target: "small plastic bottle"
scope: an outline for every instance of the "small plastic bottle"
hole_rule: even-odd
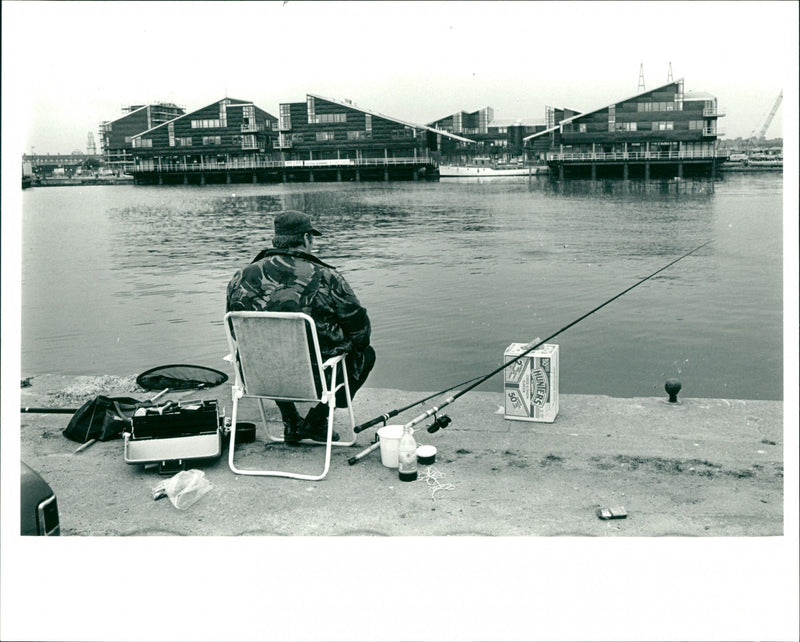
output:
[[[398,463],[399,479],[402,481],[415,481],[418,476],[416,450],[417,446],[411,427],[405,426],[398,445]]]

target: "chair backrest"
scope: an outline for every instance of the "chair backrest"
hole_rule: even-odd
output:
[[[322,374],[321,359],[315,325],[311,316],[298,312],[232,312],[225,315],[227,332],[236,370],[237,382],[242,386],[244,394],[271,398],[304,401],[319,401],[326,388],[325,378]]]

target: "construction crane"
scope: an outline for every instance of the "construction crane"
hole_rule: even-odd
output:
[[[768,129],[782,101],[783,94],[782,89],[758,133],[755,137],[758,140],[763,140]],[[756,132],[755,128],[751,136]]]

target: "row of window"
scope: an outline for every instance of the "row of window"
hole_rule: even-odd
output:
[[[237,136],[232,137],[231,143],[237,146],[256,147],[256,137],[253,133],[249,135]],[[192,147],[192,137],[178,137],[170,136],[169,143],[170,147]],[[213,145],[222,145],[222,135],[213,135],[211,136],[202,136],[202,145],[208,146]],[[136,138],[132,140],[134,148],[153,148],[153,140],[148,138]]]
[[[339,123],[343,123],[347,121],[347,113],[335,113],[333,114],[320,114],[315,116],[313,120],[309,120],[309,124],[320,124]]]
[[[641,112],[660,111],[673,111],[682,110],[683,106],[682,101],[669,101],[665,102],[641,102],[637,103],[637,111]]]
[[[618,123],[614,120],[609,122],[608,131],[618,132],[644,130],[650,129],[653,131],[669,131],[674,130],[674,121],[656,121],[640,123],[634,122]],[[702,130],[709,126],[702,120],[693,120],[688,122],[689,130]],[[587,123],[578,123],[578,133],[587,133]],[[568,127],[564,130],[570,131]]]
[[[351,131],[346,132],[347,140],[351,141],[364,140],[371,140],[373,137],[372,131]],[[330,131],[315,132],[315,140],[318,142],[330,142],[336,140],[336,132]],[[414,130],[409,129],[392,130],[392,138],[414,138]],[[304,142],[304,134],[292,134],[292,143],[300,143]]]
[[[200,119],[196,120],[191,120],[191,128],[219,128],[223,126],[221,123],[221,119]]]

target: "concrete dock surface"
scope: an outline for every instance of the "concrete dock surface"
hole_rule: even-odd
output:
[[[378,426],[361,432],[354,447],[334,447],[329,474],[320,482],[238,475],[229,470],[227,446],[218,460],[188,467],[202,470],[214,487],[190,508],[180,511],[167,499],[153,500],[153,489],[166,478],[156,470],[124,463],[122,440],[99,442],[76,454],[78,444],[61,436],[70,414],[21,413],[20,458],[40,473],[57,493],[63,536],[240,536],[447,536],[781,536],[784,532],[784,431],[783,402],[693,398],[679,394],[679,404],[669,404],[666,398],[616,398],[588,395],[561,395],[559,415],[553,424],[504,420],[501,393],[471,391],[443,410],[453,422],[433,435],[424,430],[431,420],[416,425],[417,443],[434,445],[438,452],[433,467],[420,466],[417,482],[400,482],[396,470],[382,466],[379,449],[350,466],[347,460],[371,444]],[[22,407],[75,407],[99,394],[147,399],[155,393],[140,390],[132,377],[68,377],[45,375],[32,378],[21,391]],[[236,445],[237,466],[313,472],[321,471],[324,447],[309,445],[297,447],[268,443],[260,426],[255,442]],[[357,424],[425,397],[425,393],[363,388],[354,401]],[[216,399],[228,418],[232,410],[229,383],[208,390],[167,394],[164,399]],[[437,398],[393,418],[390,423],[405,423],[437,403]],[[240,421],[259,422],[256,404],[246,399],[240,407]],[[617,519],[599,519],[597,510],[622,507],[627,516]],[[279,422],[278,410],[270,402],[267,417]],[[337,427],[346,421],[345,410],[336,414]]]

